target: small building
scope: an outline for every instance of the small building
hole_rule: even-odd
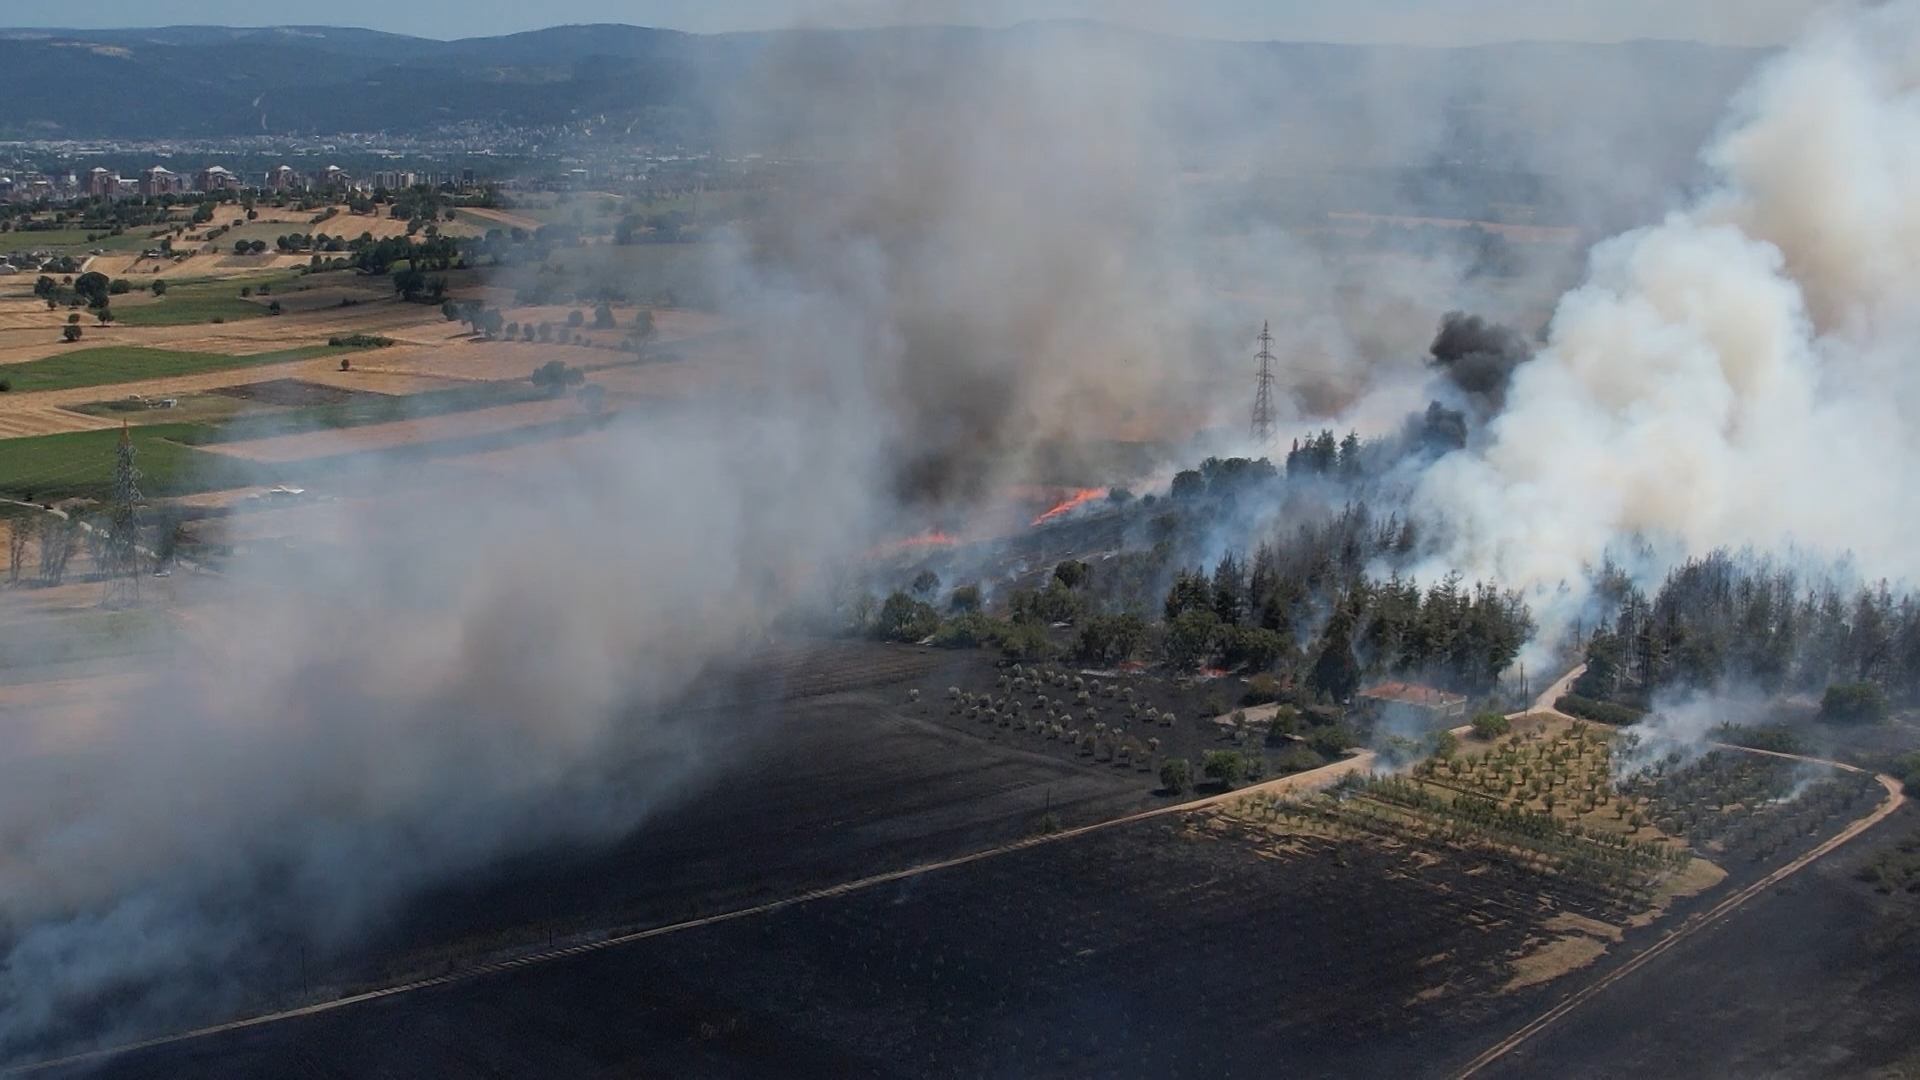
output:
[[[1466,722],[1467,697],[1416,684],[1400,682],[1379,683],[1356,694],[1356,705],[1390,728],[1404,728],[1408,730],[1429,730],[1457,726]]]

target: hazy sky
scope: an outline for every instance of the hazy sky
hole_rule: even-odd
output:
[[[756,29],[802,24],[867,25],[906,22],[940,22],[1001,25],[1034,19],[1093,18],[1197,36],[1260,39],[1466,44],[1527,39],[1607,41],[1634,38],[1688,39],[1737,44],[1774,44],[1786,40],[1820,0],[1181,0],[776,0],[504,0],[428,0],[401,5],[385,0],[332,0],[319,8],[264,4],[254,0],[101,0],[89,5],[47,5],[24,0],[0,0],[0,26],[126,27],[192,23],[245,26],[294,22],[357,26],[441,38],[493,35],[568,23],[617,22],[701,31]]]

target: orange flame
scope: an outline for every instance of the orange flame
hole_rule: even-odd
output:
[[[1030,525],[1038,526],[1079,506],[1106,495],[1107,491],[1103,488],[1087,488],[1078,490],[1061,502],[1035,519]]]
[[[920,547],[950,546],[959,543],[955,537],[940,531],[933,531],[922,535],[891,541],[878,545],[867,552],[866,557],[874,557],[892,554]]]

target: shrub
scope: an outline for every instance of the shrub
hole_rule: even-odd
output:
[[[1218,619],[1211,610],[1184,610],[1166,626],[1163,638],[1163,650],[1168,663],[1176,669],[1189,670],[1199,666],[1211,655],[1218,637]]]
[[[1336,724],[1313,729],[1306,738],[1310,747],[1324,756],[1333,757],[1338,756],[1357,744],[1355,737],[1344,725]]]
[[[1004,635],[1005,627],[996,620],[977,612],[968,612],[942,622],[932,637],[932,645],[945,648],[975,648],[998,641]]]
[[[1239,752],[1226,750],[1215,750],[1206,752],[1203,758],[1202,771],[1209,778],[1229,787],[1240,780],[1245,770],[1245,758]]]
[[[1453,757],[1458,750],[1459,740],[1451,730],[1441,730],[1432,737],[1432,756],[1437,758],[1446,759]]]
[[[954,589],[950,597],[949,610],[956,613],[974,613],[980,610],[982,599],[978,585],[968,585]]]
[[[1091,616],[1082,621],[1076,646],[1076,653],[1081,659],[1099,663],[1117,663],[1129,660],[1146,638],[1146,625],[1143,619],[1132,613],[1110,616]]]
[[[395,343],[393,339],[375,335],[357,334],[349,335],[336,335],[328,339],[328,346],[366,349],[390,347]]]
[[[167,281],[156,279],[151,283],[151,293],[156,297],[164,296],[167,290]]]
[[[1475,716],[1471,723],[1474,735],[1481,739],[1490,741],[1506,735],[1511,731],[1511,722],[1505,715],[1492,711],[1486,711]]]
[[[1279,658],[1286,642],[1281,634],[1260,626],[1227,626],[1222,635],[1223,662],[1230,668],[1245,668],[1261,671],[1271,668]]]
[[[109,286],[109,293],[113,295],[123,295],[129,293],[132,288],[131,282],[124,278],[118,278],[112,280]]]
[[[1264,672],[1253,676],[1247,682],[1247,688],[1240,700],[1242,706],[1255,706],[1271,703],[1279,699],[1279,685],[1277,680],[1270,674]]]
[[[1554,706],[1559,711],[1578,718],[1619,726],[1627,726],[1636,723],[1645,715],[1644,711],[1628,706],[1596,700],[1578,695],[1569,694],[1562,696],[1555,701]]]
[[[1018,660],[1039,660],[1048,658],[1054,650],[1044,626],[1033,622],[1016,620],[1008,625],[1000,640],[1002,651],[1008,658]]]
[[[1181,794],[1190,786],[1192,773],[1190,763],[1185,758],[1172,758],[1163,762],[1159,771],[1159,778],[1164,789],[1171,794]]]
[[[535,387],[543,389],[552,396],[560,396],[568,386],[585,383],[585,372],[577,367],[569,367],[563,361],[553,360],[542,365],[531,374],[530,381]]]
[[[1823,695],[1820,712],[1821,718],[1827,722],[1849,724],[1869,724],[1878,723],[1887,717],[1888,705],[1884,691],[1876,684],[1869,682],[1831,684]]]
[[[892,641],[919,641],[933,635],[940,627],[938,615],[929,604],[916,600],[905,592],[895,591],[883,603],[873,631],[876,636]]]
[[[1068,589],[1078,588],[1086,582],[1091,569],[1087,563],[1069,559],[1057,564],[1053,573],[1053,579]]]
[[[1779,725],[1757,727],[1728,724],[1724,724],[1713,734],[1717,740],[1731,745],[1779,753],[1798,754],[1806,752],[1806,746],[1789,728]]]

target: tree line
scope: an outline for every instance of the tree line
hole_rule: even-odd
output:
[[[883,601],[858,598],[849,613],[849,627],[880,638],[961,646],[993,645],[1026,660],[1065,651],[1083,662],[1111,665],[1134,660],[1156,660],[1178,669],[1215,668],[1276,675],[1277,685],[1294,685],[1323,700],[1343,702],[1368,681],[1384,678],[1413,679],[1476,696],[1490,691],[1533,631],[1532,615],[1519,595],[1485,582],[1468,585],[1457,573],[1423,586],[1389,569],[1385,581],[1369,577],[1369,570],[1410,560],[1415,540],[1412,527],[1396,516],[1377,521],[1363,506],[1350,506],[1328,520],[1304,523],[1246,553],[1228,550],[1209,566],[1181,563],[1175,525],[1149,549],[1129,551],[1094,565],[1067,559],[1038,586],[1011,589],[984,605],[977,585],[954,590],[944,613],[932,601],[938,582],[927,573]],[[1210,490],[1218,483],[1230,494],[1243,477],[1258,485],[1270,479],[1258,470],[1215,467],[1197,474]]]
[[[1599,575],[1599,593],[1611,616],[1593,635],[1587,645],[1588,670],[1575,688],[1580,695],[1643,707],[1661,691],[1746,686],[1767,693],[1830,694],[1829,709],[1840,719],[1867,719],[1887,702],[1920,705],[1920,596],[1881,583],[1845,587],[1830,579],[1811,579],[1772,561],[1717,551],[1671,570],[1651,599],[1611,565]]]

